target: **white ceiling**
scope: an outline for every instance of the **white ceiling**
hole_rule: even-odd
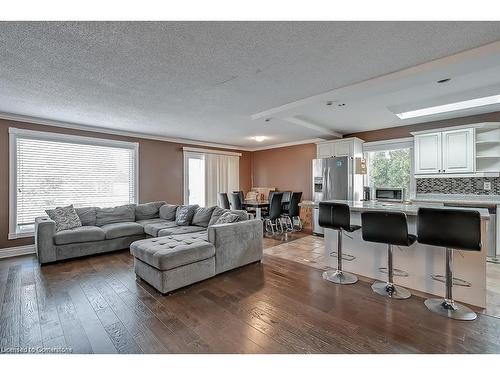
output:
[[[416,108],[422,103],[446,101],[451,97],[474,95],[488,91],[498,92],[500,85],[500,52],[495,48],[410,69],[424,63],[500,40],[500,22],[71,22],[1,22],[0,27],[0,112],[115,130],[249,147],[277,144],[358,131],[401,125],[411,122],[399,120],[388,108]],[[325,106],[325,99],[346,103],[345,107]],[[259,145],[250,138],[256,135],[269,136],[268,140]],[[452,76],[450,83],[435,85],[436,79]],[[286,121],[290,116],[301,121]],[[497,110],[483,107],[482,112]],[[389,76],[383,75],[407,69]]]

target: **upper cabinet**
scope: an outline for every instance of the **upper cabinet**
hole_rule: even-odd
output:
[[[463,129],[421,134],[415,135],[414,141],[415,163],[415,174],[441,174],[464,173],[470,173],[474,172],[474,147],[475,143],[474,136],[474,128]]]
[[[452,128],[437,129],[433,131],[424,131],[412,133],[414,137],[414,148],[415,176],[420,177],[427,177],[423,175],[432,175],[428,177],[460,177],[464,176],[493,177],[500,175],[500,123],[486,123],[474,124]]]
[[[348,138],[329,141],[321,142],[317,144],[317,158],[340,157],[344,156],[353,157],[358,157],[362,156],[362,145],[363,141],[361,139],[352,137],[354,138]]]

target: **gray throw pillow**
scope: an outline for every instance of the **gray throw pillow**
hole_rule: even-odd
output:
[[[96,218],[96,226],[102,226],[108,224],[123,222],[135,222],[135,204],[127,204],[127,205],[105,208],[98,208]]]
[[[58,207],[54,209],[48,210],[45,211],[50,218],[55,222],[57,232],[59,231],[71,229],[83,226],[72,204],[64,207]]]
[[[234,213],[230,212],[225,212],[227,213],[222,214],[216,222],[215,225],[219,224],[232,223],[238,222],[241,221],[241,217],[238,215]]]
[[[186,206],[179,206],[177,209],[175,221],[177,225],[182,226],[188,226],[190,225],[196,210],[199,206],[197,205],[188,205]]]
[[[204,227],[208,227],[211,218],[216,206],[212,206],[214,207],[198,207],[195,212],[192,221],[192,225]]]
[[[159,211],[160,207],[164,205],[167,202],[161,201],[154,201],[156,202],[151,202],[142,204],[138,204],[135,209],[135,216],[136,220],[143,220],[157,218],[159,217]]]
[[[85,207],[81,208],[75,208],[75,210],[82,224],[82,226],[95,226],[96,224],[97,207]]]
[[[179,205],[165,204],[161,206],[159,210],[159,214],[160,218],[166,220],[170,221],[174,221],[176,218],[176,213],[178,206]]]
[[[212,214],[211,218],[209,222],[209,226],[214,225],[217,221],[224,213],[229,212],[230,212],[230,210],[221,208],[222,207],[216,207]]]

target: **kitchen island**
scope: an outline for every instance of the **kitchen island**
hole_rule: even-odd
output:
[[[432,275],[443,275],[445,270],[445,257],[444,249],[416,243],[409,247],[402,247],[394,246],[394,268],[408,272],[408,277],[395,277],[395,283],[402,286],[433,295],[444,296],[445,284],[431,278]],[[388,275],[378,269],[387,266],[387,245],[363,241],[361,230],[343,236],[343,248],[344,258],[343,267],[345,271],[377,280],[386,281]],[[483,240],[483,249],[479,252],[455,251],[454,262],[454,277],[470,282],[470,287],[454,286],[454,298],[459,301],[483,308],[486,306],[486,267],[487,241]],[[430,207],[452,209],[437,203],[425,203],[407,204],[370,201],[365,202],[357,201],[332,200],[328,202],[343,203],[349,205],[351,213],[351,224],[361,225],[361,212],[368,211],[389,211],[404,212],[407,216],[409,233],[416,234],[417,212],[419,207]],[[329,229],[325,229],[325,258],[328,265],[335,269],[338,260],[329,254],[337,251],[337,238],[336,231]],[[473,209],[480,212],[481,218],[481,237],[486,240],[489,221],[488,209]],[[318,207],[318,202],[302,202],[301,207]],[[349,261],[345,260],[350,255],[354,256],[355,260]],[[458,209],[470,210],[470,208],[460,208],[452,207]]]

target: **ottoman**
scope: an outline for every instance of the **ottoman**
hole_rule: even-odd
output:
[[[163,294],[211,277],[215,276],[215,247],[207,239],[207,232],[172,236],[167,236],[136,241],[130,245],[131,253],[134,257],[134,268],[136,275],[154,287]]]

